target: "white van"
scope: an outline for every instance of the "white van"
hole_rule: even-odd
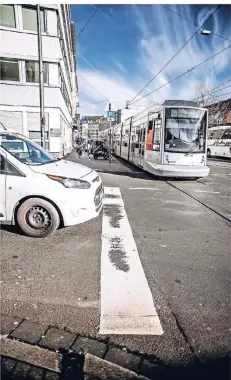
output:
[[[102,207],[103,188],[101,179],[97,172],[85,166],[72,162],[64,160],[58,160],[40,146],[20,134],[7,130],[0,124],[0,223],[5,224],[17,224],[26,235],[33,237],[46,237],[56,230],[60,225],[64,226],[68,226],[82,223],[98,216]]]
[[[220,126],[212,127],[208,129],[207,153],[208,157],[212,156],[223,157],[227,157],[231,158],[231,125],[221,126],[223,125]]]

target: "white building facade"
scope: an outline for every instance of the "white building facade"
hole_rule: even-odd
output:
[[[17,130],[36,142],[41,144],[40,115],[40,101],[38,55],[37,14],[35,5],[7,5],[0,5],[0,122],[5,126]],[[78,100],[77,95],[78,90],[76,73],[75,30],[71,15],[70,4],[40,5],[40,15],[42,34],[42,42],[44,93],[45,131],[45,148],[58,158],[62,157],[72,150],[72,133],[73,119],[77,112],[76,104]]]

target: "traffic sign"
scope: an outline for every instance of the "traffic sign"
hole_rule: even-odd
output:
[[[104,110],[104,111],[116,111],[117,110],[115,106],[112,101],[111,99],[107,104]],[[111,107],[110,110],[109,110],[109,106],[111,103]]]
[[[109,111],[108,110],[107,115],[108,120],[112,121],[116,121],[116,112],[114,111]]]

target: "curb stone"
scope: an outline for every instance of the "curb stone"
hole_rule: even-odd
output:
[[[86,354],[81,357],[72,354],[55,352],[50,351],[39,347],[1,336],[1,350],[2,356],[1,360],[2,376],[2,380],[16,379],[20,380],[29,378],[31,380],[56,380],[64,379],[73,380],[71,379],[86,380],[148,380],[146,377],[140,376],[133,372],[90,354]]]
[[[230,358],[228,354],[224,357],[205,363],[199,362],[197,358],[190,366],[177,368],[166,366],[155,358],[142,353],[132,352],[124,347],[109,344],[107,339],[94,339],[72,332],[65,328],[60,330],[55,326],[45,326],[20,318],[5,315],[1,315],[1,333],[0,338],[2,373],[2,380],[18,379],[43,380],[139,380],[202,380],[206,379],[215,380],[219,379],[226,380],[230,379]]]
[[[10,360],[15,360],[17,365],[18,362],[26,363],[32,366],[48,371],[52,371],[57,374],[60,372],[60,366],[65,365],[69,361],[69,367],[73,366],[74,360],[81,367],[83,373],[84,362],[89,363],[85,365],[88,372],[88,378],[93,380],[93,370],[90,370],[90,364],[96,369],[100,366],[110,374],[109,367],[111,366],[113,375],[112,379],[116,379],[115,370],[119,371],[119,369],[125,371],[127,377],[120,377],[120,379],[150,379],[155,378],[154,373],[150,376],[146,377],[140,377],[146,372],[146,368],[143,368],[144,355],[130,352],[123,347],[117,347],[109,345],[107,341],[99,340],[81,336],[66,329],[62,330],[54,326],[41,325],[25,319],[5,315],[1,314],[1,354]],[[111,377],[105,377],[101,368],[99,380],[104,378],[108,380]],[[168,372],[168,369],[162,366],[163,370]],[[150,368],[153,362],[148,362]]]

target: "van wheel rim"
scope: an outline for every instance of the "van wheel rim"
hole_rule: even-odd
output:
[[[51,224],[51,216],[48,211],[44,207],[40,206],[32,206],[26,213],[26,221],[27,223],[32,229],[37,230],[44,231],[50,228]]]

